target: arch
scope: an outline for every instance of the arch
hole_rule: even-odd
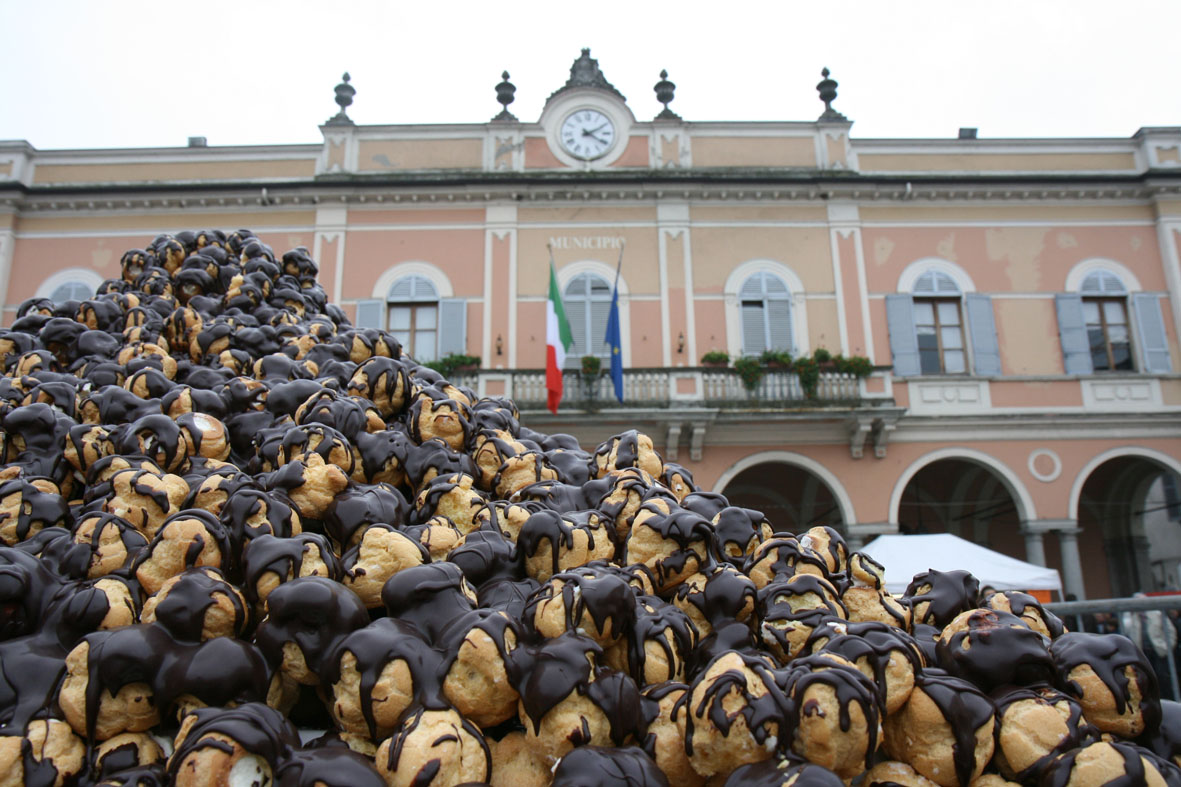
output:
[[[899,277],[896,292],[901,293],[912,293],[916,283],[922,275],[932,270],[946,275],[958,286],[960,295],[971,293],[976,291],[974,283],[966,271],[955,263],[936,257],[927,257],[912,262],[902,271]]]
[[[761,272],[771,273],[784,281],[790,294],[790,316],[793,341],[793,352],[803,353],[811,348],[808,329],[806,291],[802,280],[789,266],[773,260],[760,258],[746,261],[735,267],[728,276],[724,284],[723,297],[726,325],[727,353],[736,358],[742,354],[742,328],[739,301],[739,293],[744,282],[752,276]]]
[[[857,523],[851,498],[845,488],[834,474],[814,459],[797,453],[779,450],[761,452],[745,457],[734,464],[721,475],[714,484],[712,491],[721,493],[731,481],[744,471],[759,464],[772,463],[788,464],[807,471],[820,478],[828,487],[841,510],[843,522],[846,527]]]
[[[1107,272],[1120,279],[1128,293],[1141,291],[1142,287],[1138,279],[1132,271],[1122,264],[1109,258],[1094,257],[1086,259],[1078,263],[1068,272],[1065,283],[1065,292],[1080,292],[1083,283],[1090,274],[1097,272]]]
[[[588,273],[593,274],[605,280],[609,286],[615,282],[616,268],[597,260],[580,260],[566,264],[555,272],[560,292],[565,293],[567,287],[572,280],[581,275]],[[622,344],[622,361],[625,368],[631,366],[631,357],[629,289],[626,279],[621,272],[618,278],[620,333]]]
[[[899,511],[903,492],[918,471],[935,462],[946,459],[956,459],[975,462],[993,471],[1002,482],[1017,506],[1019,519],[1025,521],[1037,519],[1036,510],[1031,496],[1018,476],[1006,465],[990,455],[974,449],[962,447],[940,449],[927,453],[910,464],[899,477],[892,492],[889,507],[889,521],[895,524],[899,523]]]
[[[66,284],[77,282],[84,284],[90,288],[92,294],[104,280],[102,276],[90,269],[75,267],[59,271],[46,278],[37,289],[35,297],[40,298],[50,298],[57,289]]]
[[[592,273],[603,279],[611,285],[616,281],[616,268],[597,260],[580,260],[563,265],[556,273],[560,290],[564,292],[568,284],[579,275],[586,273]],[[625,276],[620,271],[618,282],[621,306],[624,296],[630,294]]]
[[[428,262],[422,261],[409,261],[394,266],[388,269],[379,276],[374,284],[371,297],[385,301],[387,295],[396,281],[404,276],[413,275],[419,275],[429,280],[436,288],[439,298],[453,298],[454,291],[449,278],[440,268]]]
[[[1153,449],[1139,446],[1128,446],[1110,449],[1093,458],[1079,471],[1072,485],[1068,506],[1068,518],[1078,521],[1079,515],[1079,504],[1083,487],[1090,476],[1098,467],[1110,460],[1123,457],[1131,457],[1154,461],[1166,469],[1181,477],[1181,463],[1173,457]]]

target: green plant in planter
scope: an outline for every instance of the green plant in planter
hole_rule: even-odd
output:
[[[729,364],[730,357],[727,352],[716,350],[711,350],[703,355],[700,362],[704,365],[724,366]]]
[[[427,362],[424,365],[437,371],[445,378],[449,379],[458,372],[468,371],[479,367],[481,363],[481,357],[450,353],[439,359]]]
[[[861,356],[843,357],[839,356],[835,359],[836,363],[836,371],[844,373],[851,374],[860,378],[868,377],[872,373],[873,369],[872,363],[868,358]]]
[[[790,351],[765,350],[759,357],[760,362],[766,366],[777,367],[790,368],[793,360]]]
[[[814,350],[812,358],[817,364],[822,364],[833,360],[831,353],[825,348],[819,347]]]
[[[585,355],[581,357],[581,372],[584,376],[593,377],[600,375],[602,362],[598,356],[592,355]]]
[[[813,358],[804,357],[796,360],[793,367],[802,388],[807,397],[811,398],[815,397],[818,384],[820,371],[818,362]]]
[[[763,366],[757,358],[753,357],[743,357],[738,359],[734,363],[734,368],[738,373],[742,381],[744,387],[749,391],[754,391],[758,386],[763,374]]]

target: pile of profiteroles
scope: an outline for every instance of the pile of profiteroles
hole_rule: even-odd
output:
[[[279,256],[250,232],[179,232],[122,255],[122,272],[86,301],[27,303],[0,337],[0,784],[63,785],[664,785],[1181,785],[1181,704],[1160,700],[1156,676],[1137,647],[1123,636],[1065,632],[1061,622],[1023,592],[982,593],[968,572],[927,572],[897,598],[883,591],[883,568],[827,526],[789,535],[757,512],[695,488],[690,472],[658,456],[646,434],[624,431],[587,453],[571,436],[529,430],[510,399],[478,396],[409,358],[387,331],[353,328],[316,281],[317,266],[303,247]]]

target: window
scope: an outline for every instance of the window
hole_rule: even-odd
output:
[[[562,296],[563,304],[574,342],[567,354],[566,366],[571,368],[579,366],[581,356],[595,355],[605,360],[610,358],[610,350],[605,339],[612,294],[611,284],[594,273],[583,273],[574,277],[566,286]]]
[[[967,371],[959,300],[916,298],[913,304],[921,374],[962,373]]]
[[[402,343],[403,349],[420,362],[433,360],[438,357],[439,299],[434,283],[422,276],[410,275],[397,280],[387,293],[387,329]]]
[[[87,285],[86,283],[79,281],[69,281],[58,286],[53,290],[49,297],[56,305],[71,300],[79,301],[86,300],[93,297],[95,293],[95,287]]]
[[[1067,277],[1067,292],[1056,294],[1055,301],[1064,371],[1068,374],[1088,375],[1098,372],[1128,372],[1169,373],[1173,369],[1159,294],[1141,291],[1133,273],[1114,261],[1094,259],[1080,262]]]
[[[908,267],[900,278],[899,287],[910,290],[886,296],[887,317],[895,374],[900,376],[974,373],[978,376],[1000,376],[1002,369],[993,308],[989,296],[972,292],[972,283],[962,271],[945,260],[921,260]]]
[[[742,355],[758,355],[768,350],[793,351],[791,315],[791,293],[782,279],[770,272],[760,271],[745,280],[739,292],[740,314],[742,329]]]
[[[1083,311],[1093,371],[1134,371],[1127,310],[1126,291],[1120,279],[1109,271],[1100,270],[1090,274],[1084,279],[1081,288]]]

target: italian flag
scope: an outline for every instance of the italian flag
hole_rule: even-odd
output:
[[[553,264],[551,259],[549,291],[546,309],[546,373],[547,405],[549,410],[556,415],[563,392],[562,368],[564,364],[567,350],[573,343],[572,333],[568,323],[562,302]]]

